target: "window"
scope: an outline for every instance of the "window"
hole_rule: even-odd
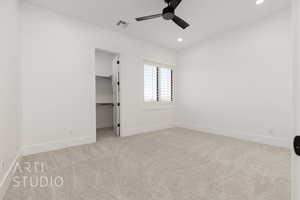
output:
[[[159,66],[156,64],[144,64],[144,101],[147,102],[172,102],[173,100],[173,71],[171,68],[167,67]]]

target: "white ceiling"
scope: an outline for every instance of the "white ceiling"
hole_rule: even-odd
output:
[[[211,35],[231,28],[239,25],[257,20],[277,11],[290,6],[290,0],[265,0],[265,3],[259,6],[255,4],[255,0],[184,0],[176,10],[176,14],[186,20],[191,26],[185,30],[182,30],[176,25],[170,21],[166,21],[160,18],[141,22],[135,22],[134,18],[147,15],[160,13],[165,4],[163,0],[25,0],[28,2],[74,17],[96,24],[105,28],[122,31],[137,38],[149,41],[165,47],[177,50],[195,43]],[[117,21],[121,19],[127,21],[131,24],[125,29],[116,26]],[[177,42],[177,37],[181,37],[185,40],[181,43]]]

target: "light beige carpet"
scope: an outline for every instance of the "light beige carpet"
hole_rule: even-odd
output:
[[[16,188],[16,181],[12,183],[6,195],[5,200],[290,200],[290,151],[284,149],[207,134],[177,128],[124,138],[110,136],[110,130],[104,130],[103,135],[96,144],[82,146],[25,157],[22,161],[24,167],[26,162],[32,163],[36,161],[45,163],[46,169],[31,170],[31,172],[18,170],[15,176],[20,177],[27,176],[31,178],[45,176],[49,178],[58,177],[63,177],[63,187],[59,184],[46,187],[33,187],[27,184]]]

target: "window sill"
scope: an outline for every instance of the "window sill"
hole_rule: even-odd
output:
[[[148,103],[144,103],[143,109],[146,110],[161,110],[174,109],[176,107],[174,103],[162,103],[154,102],[150,102]]]

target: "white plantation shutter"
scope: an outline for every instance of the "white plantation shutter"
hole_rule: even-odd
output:
[[[167,67],[163,67],[163,65],[161,65],[149,62],[144,63],[144,101],[147,102],[172,102],[173,100],[173,72],[171,68]]]
[[[159,101],[166,102],[171,102],[172,100],[172,70],[169,68],[158,68],[158,85]]]
[[[147,102],[157,101],[157,69],[155,66],[147,64],[145,64],[144,67],[144,101]]]

